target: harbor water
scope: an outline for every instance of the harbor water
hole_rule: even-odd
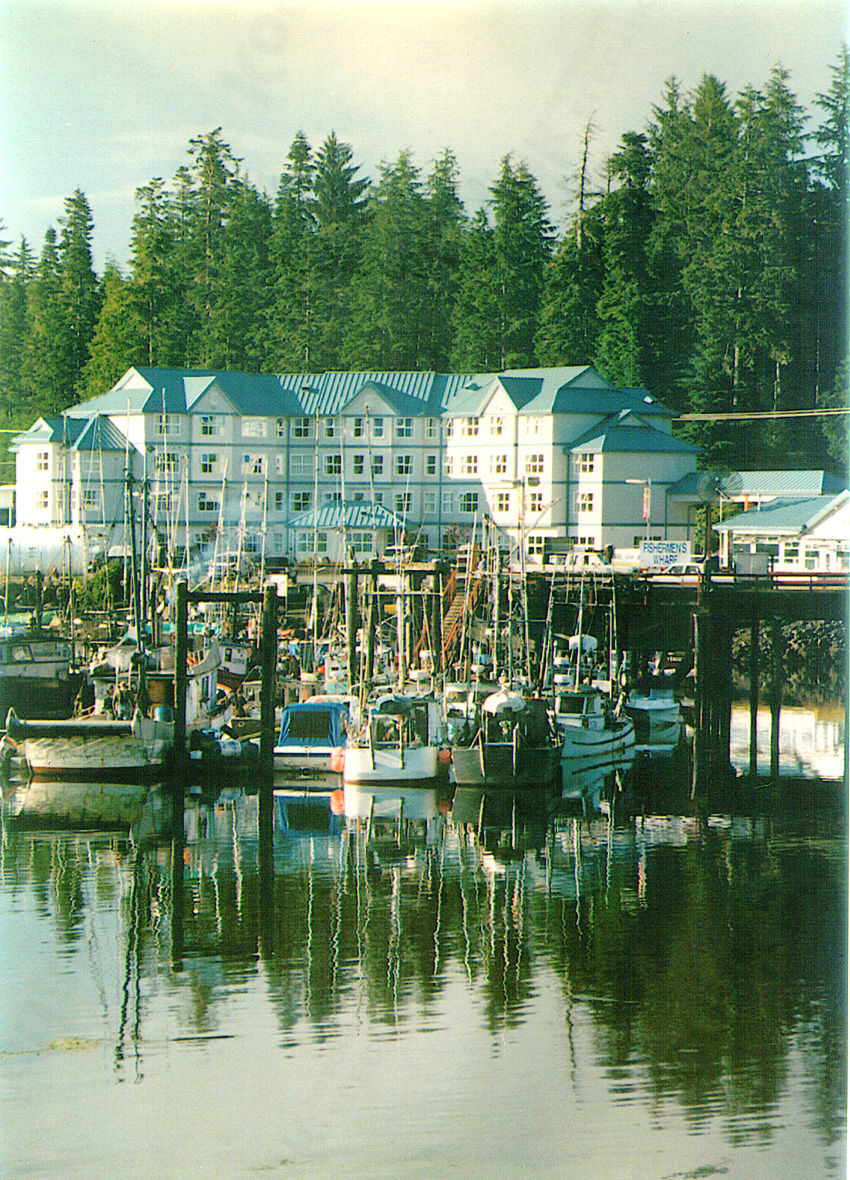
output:
[[[648,1177],[839,1177],[846,1169],[847,847],[844,806],[811,804],[814,780],[802,806],[769,805],[696,817],[683,811],[584,807],[555,816],[528,814],[502,828],[454,823],[443,807],[418,824],[350,823],[326,810],[277,812],[271,882],[258,872],[256,796],[235,788],[187,804],[182,892],[172,897],[171,846],[151,823],[113,832],[28,825],[5,813],[0,851],[0,1012],[2,1016],[2,1172],[5,1177]]]

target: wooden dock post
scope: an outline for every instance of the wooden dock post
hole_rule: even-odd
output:
[[[184,837],[184,796],[187,764],[186,751],[186,716],[188,629],[188,587],[186,581],[179,581],[176,588],[176,639],[175,648],[173,745],[171,769],[172,832],[171,853],[171,951],[172,969],[180,970],[182,957],[183,925]]]
[[[782,624],[779,618],[774,617],[771,621],[771,638],[772,660],[770,706],[771,718],[770,741],[770,776],[772,781],[776,781],[779,776],[780,718],[782,689]]]
[[[708,612],[704,605],[700,603],[694,613],[694,742],[692,788],[692,798],[697,796],[705,784],[707,771],[706,747],[708,735],[707,680],[708,669],[707,664]]]
[[[272,835],[273,774],[275,734],[275,712],[277,649],[277,595],[275,586],[271,585],[265,588],[264,594],[261,633],[260,743],[260,781],[258,791],[258,833],[260,854],[271,851]]]
[[[759,678],[759,663],[760,623],[756,596],[754,591],[753,598],[753,609],[750,627],[749,670],[749,777],[751,782],[755,782],[758,772],[757,745],[758,733]]]

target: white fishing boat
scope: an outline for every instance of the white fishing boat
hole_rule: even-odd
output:
[[[562,743],[561,762],[565,778],[574,770],[587,770],[608,765],[635,744],[634,724],[630,717],[618,713],[607,696],[596,686],[583,684],[573,688],[556,691],[554,699],[553,720]]]
[[[6,719],[6,734],[17,749],[21,773],[31,781],[61,780],[67,782],[151,783],[162,779],[173,743],[174,727],[171,711],[159,706],[153,718],[145,717],[137,710],[130,720],[117,720],[94,717],[65,720],[22,720],[10,709]]]
[[[624,710],[634,723],[635,741],[639,749],[649,751],[675,748],[682,734],[683,723],[679,701],[675,699],[670,679],[664,676],[652,676],[647,678],[628,694],[623,703]]]
[[[368,705],[362,723],[350,734],[343,761],[343,777],[345,785],[409,785],[432,786],[447,774],[448,749],[445,743],[445,722],[442,702],[431,696],[411,696],[399,694],[387,694]]]
[[[313,696],[306,701],[288,704],[281,709],[279,735],[274,750],[274,789],[276,794],[330,795],[339,786],[349,726],[353,723],[355,707],[353,702],[343,696]]]

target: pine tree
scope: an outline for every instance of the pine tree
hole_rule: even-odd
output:
[[[536,181],[523,161],[515,166],[507,155],[503,160],[500,176],[490,190],[494,222],[493,239],[496,262],[496,283],[501,361],[500,368],[528,367],[536,365],[535,338],[542,297],[545,270],[552,251],[552,227],[548,218],[548,208]]]
[[[84,368],[89,358],[89,346],[99,311],[100,299],[97,277],[93,271],[91,246],[93,230],[93,220],[87,198],[79,189],[64,202],[65,214],[60,220],[61,232],[58,245],[57,266],[60,289],[59,295],[63,328],[62,340],[64,351],[62,386],[68,401],[78,400],[79,386]]]
[[[74,400],[73,391],[67,361],[69,351],[66,342],[58,255],[55,229],[51,227],[46,231],[41,255],[33,278],[27,285],[27,296],[23,353],[21,364],[21,389],[23,404],[30,416],[40,415],[55,416]]]
[[[273,217],[270,253],[273,292],[270,306],[266,347],[275,368],[282,370],[309,370],[313,359],[314,313],[312,245],[316,227],[312,189],[315,166],[310,146],[303,132],[299,132],[292,144],[280,179]]]
[[[83,397],[94,397],[110,389],[129,367],[148,364],[147,348],[134,294],[131,280],[124,277],[115,263],[110,261],[106,266],[101,284],[101,307],[89,349],[89,359],[81,373],[79,387]]]
[[[35,267],[32,253],[26,239],[22,237],[17,254],[4,264],[4,277],[0,284],[0,414],[6,424],[22,425],[21,410],[24,403],[23,375],[28,288],[33,278]]]
[[[453,313],[453,343],[450,357],[452,369],[470,372],[497,372],[501,366],[501,339],[500,335],[497,281],[497,266],[493,230],[484,209],[480,209],[474,216],[462,241],[460,259],[460,276],[457,296]]]
[[[447,149],[436,161],[426,183],[426,222],[427,284],[425,316],[425,338],[423,344],[426,368],[444,372],[449,366],[453,340],[453,314],[457,299],[460,280],[461,253],[467,222],[463,205],[458,194],[459,175],[455,156]]]

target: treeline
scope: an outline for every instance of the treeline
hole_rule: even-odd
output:
[[[365,178],[350,146],[331,133],[317,149],[299,133],[290,147],[274,198],[256,188],[217,129],[189,141],[188,161],[169,183],[158,177],[137,190],[128,271],[110,262],[101,277],[92,270],[92,212],[81,190],[68,199],[58,229],[48,229],[38,258],[26,241],[0,243],[0,414],[15,426],[106,390],[130,365],[302,372],[342,369],[493,371],[508,367],[592,363],[614,383],[643,386],[681,412],[755,412],[847,404],[847,120],[850,61],[845,47],[817,104],[818,125],[811,131],[782,69],[775,69],[762,91],[749,87],[734,100],[712,75],[685,96],[672,81],[644,131],[626,133],[596,187],[587,179],[588,131],[575,211],[559,232],[536,180],[524,163],[505,156],[485,207],[469,216],[459,196],[459,166],[449,149],[424,173],[406,151]],[[846,462],[846,416],[689,424],[688,431],[714,465],[843,466]]]

